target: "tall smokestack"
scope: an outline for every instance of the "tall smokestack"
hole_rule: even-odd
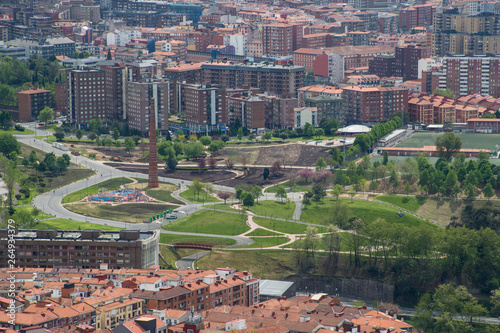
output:
[[[150,103],[149,126],[149,132],[150,130],[149,137],[150,141],[149,146],[149,166],[148,187],[153,188],[159,188],[158,171],[158,159],[157,154],[156,131],[156,121],[154,103],[154,98]]]

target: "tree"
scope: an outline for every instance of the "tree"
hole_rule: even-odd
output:
[[[323,128],[319,128],[315,130],[314,134],[316,137],[316,139],[320,139],[320,137],[325,135],[325,132]]]
[[[351,197],[351,203],[353,203],[353,198],[355,197],[356,193],[355,191],[351,189],[351,190],[348,191],[349,196]]]
[[[314,172],[311,170],[307,168],[306,168],[299,170],[297,173],[299,177],[304,178],[306,183],[307,183],[308,179],[314,175]]]
[[[324,159],[322,158],[324,157],[319,157],[316,162],[315,165],[317,170],[319,170],[323,169],[327,167],[327,165]]]
[[[7,133],[0,133],[0,153],[2,153],[6,156],[9,157],[11,153],[16,153],[17,155],[21,154],[21,148],[19,143],[15,137],[11,134]]]
[[[198,159],[198,166],[200,170],[200,174],[206,167],[206,161],[204,157],[202,157]]]
[[[116,127],[113,129],[112,136],[115,141],[116,142],[120,137],[120,132],[118,128]]]
[[[47,123],[52,120],[54,119],[54,114],[53,110],[49,107],[45,107],[45,108],[41,110],[37,118],[40,122]]]
[[[258,203],[258,197],[262,196],[262,188],[260,186],[256,185],[254,185],[251,190],[250,192]]]
[[[169,141],[163,141],[165,142],[160,142],[157,146],[158,154],[163,156],[167,156],[170,149],[172,149],[172,143]]]
[[[10,112],[6,111],[0,111],[0,127],[5,130],[8,130],[13,126],[12,121],[12,115]]]
[[[217,168],[217,161],[212,155],[208,160],[208,164],[209,168],[213,170]]]
[[[494,289],[491,293],[491,297],[490,299],[492,306],[492,310],[497,313],[500,313],[500,288],[495,290]]]
[[[282,132],[282,134],[281,132],[279,136],[282,140],[282,142],[285,142],[286,138],[287,140],[289,136],[288,133],[284,132]]]
[[[248,136],[248,139],[251,141],[255,140],[256,136],[254,133],[250,133]]]
[[[262,136],[262,139],[266,141],[269,141],[272,137],[271,131],[267,130],[266,131]]]
[[[276,160],[272,165],[270,169],[270,171],[272,174],[276,174],[280,172],[282,169],[281,162],[280,160]]]
[[[319,184],[315,184],[312,188],[313,196],[313,200],[317,202],[322,201],[324,196],[326,196],[326,192],[324,188]]]
[[[237,131],[237,135],[238,139],[239,140],[241,141],[243,137],[244,134],[243,129],[242,127],[239,127]]]
[[[330,218],[330,224],[334,224],[338,226],[338,227],[342,229],[346,228],[349,220],[351,216],[351,212],[350,208],[342,201],[338,200],[332,205],[329,216]]]
[[[76,137],[78,140],[82,140],[81,139],[83,136],[83,131],[80,129],[79,128],[76,132]]]
[[[178,163],[176,158],[173,154],[169,154],[166,160],[165,170],[173,172],[174,171],[175,171],[177,164]]]
[[[452,190],[454,186],[458,184],[456,172],[453,169],[449,171],[446,177],[445,184],[445,188],[449,191],[451,191]]]
[[[495,193],[493,188],[491,184],[489,183],[487,183],[483,190],[483,193],[486,198],[488,198],[488,202],[492,196],[493,197]]]
[[[438,152],[438,156],[444,158],[448,161],[451,161],[453,155],[460,151],[462,145],[462,141],[460,137],[452,132],[447,132],[437,138],[435,142],[436,148]]]
[[[270,172],[269,168],[265,167],[267,168],[264,168],[263,173],[263,179],[266,180],[267,180],[267,179],[269,176]]]
[[[208,150],[214,155],[220,150],[224,148],[225,145],[224,141],[220,140],[213,140],[209,145]]]
[[[254,198],[252,194],[248,192],[246,192],[242,194],[242,201],[243,205],[247,207],[248,208],[254,205]]]
[[[62,172],[66,171],[68,166],[66,160],[61,156],[56,159],[57,172],[58,171],[62,173]]]
[[[373,180],[375,181],[371,181],[369,187],[369,189],[373,192],[375,192],[378,188],[379,185],[377,181]]]
[[[285,188],[283,188],[285,187],[281,185],[277,187],[277,193],[276,191],[275,197],[280,199],[281,202],[282,200],[287,198],[287,193]]]
[[[200,193],[203,188],[203,184],[199,178],[193,178],[192,180],[191,189],[192,189],[194,194],[197,195],[197,199],[199,199],[199,197]]]
[[[321,182],[326,183],[326,180],[331,176],[331,172],[327,170],[318,170],[314,175],[314,182],[318,183]]]
[[[314,133],[314,129],[313,125],[307,122],[306,122],[305,126],[304,124],[303,135],[306,137],[313,137]]]
[[[125,140],[125,150],[130,156],[130,154],[135,148],[135,143],[132,137],[127,137]]]
[[[452,99],[456,97],[455,96],[454,92],[450,89],[449,88],[445,89],[436,88],[433,92],[433,94],[435,94],[450,98]]]
[[[224,200],[224,204],[226,204],[227,198],[228,200],[231,196],[231,193],[227,191],[219,191],[217,194],[217,195],[220,199]]]
[[[412,187],[409,182],[406,182],[403,189],[404,191],[407,195],[408,196],[412,189]]]
[[[474,187],[473,184],[469,183],[465,186],[464,191],[466,194],[468,199],[474,199],[476,195],[476,192]]]
[[[107,137],[105,137],[102,141],[102,145],[108,148],[112,146],[113,144],[113,140],[111,138]]]
[[[389,160],[388,156],[388,152],[386,151],[384,151],[383,154],[383,159],[382,163],[385,167],[388,163],[388,159]]]
[[[97,137],[97,134],[93,132],[91,132],[87,134],[87,138],[93,142]]]
[[[212,140],[211,141],[210,137],[206,136],[201,136],[203,137],[200,137],[199,141],[205,146],[209,146],[211,144]]]
[[[200,142],[189,142],[183,146],[184,150],[184,154],[188,160],[191,158],[200,156],[203,153],[204,147]]]
[[[108,51],[107,55],[106,60],[112,60],[111,49],[108,49]]]
[[[399,182],[398,177],[395,171],[393,170],[390,175],[389,180],[389,184],[393,187],[393,193],[398,186],[399,186]]]
[[[53,134],[56,139],[56,141],[61,142],[62,142],[65,136],[64,132],[56,132]]]
[[[344,194],[344,189],[341,184],[337,184],[333,187],[332,191],[332,195],[335,196],[337,201],[338,201],[339,197],[343,192]]]
[[[246,170],[246,166],[248,163],[249,162],[248,159],[247,155],[244,154],[240,156],[240,162],[242,165],[244,170]]]

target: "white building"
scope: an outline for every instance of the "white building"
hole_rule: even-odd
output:
[[[137,30],[127,29],[123,29],[119,30],[115,30],[114,32],[110,32],[106,34],[106,37],[107,45],[114,45],[121,46],[123,47],[133,39],[136,38],[141,38],[141,32]]]
[[[230,45],[234,47],[235,49],[235,55],[240,55],[245,56],[247,53],[247,36],[242,34],[232,34],[234,35],[224,36],[224,45]]]
[[[316,107],[300,107],[298,108],[294,108],[294,127],[295,129],[300,128],[304,128],[306,123],[309,123],[313,125],[313,127],[318,127],[319,122],[317,112],[318,112]]]
[[[469,15],[470,16],[474,16],[478,15],[483,12],[484,12],[485,8],[485,1],[483,0],[467,0],[466,3],[464,10],[464,13]]]
[[[435,57],[433,58],[423,58],[419,60],[418,61],[418,79],[422,79],[422,71],[430,70],[434,67],[441,66],[442,64],[442,58],[440,57]]]

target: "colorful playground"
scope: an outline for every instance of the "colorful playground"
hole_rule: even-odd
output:
[[[88,197],[87,200],[93,202],[111,202],[115,203],[138,202],[146,202],[151,200],[144,192],[136,190],[128,189],[119,189],[117,190],[105,191]]]

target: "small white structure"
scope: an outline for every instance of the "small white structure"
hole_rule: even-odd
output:
[[[299,128],[303,129],[304,128],[306,123],[313,125],[313,127],[317,127],[319,122],[317,112],[318,114],[317,107],[298,107],[300,108],[295,108],[293,109],[294,115],[294,128]]]
[[[370,128],[366,126],[362,125],[351,125],[346,127],[340,128],[336,131],[340,133],[353,134],[366,133],[370,132]]]

